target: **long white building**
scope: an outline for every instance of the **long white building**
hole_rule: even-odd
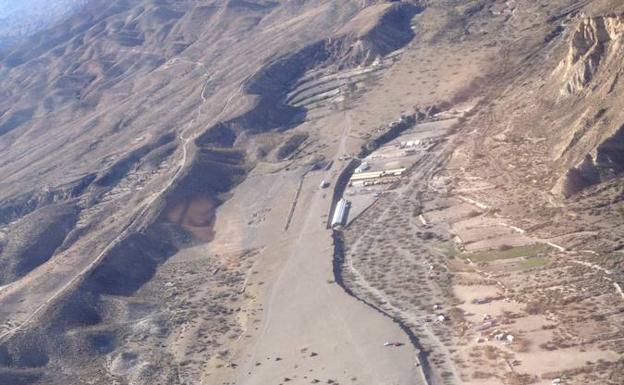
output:
[[[382,183],[388,183],[403,175],[406,171],[406,167],[401,167],[399,168],[384,170],[366,172],[356,173],[351,176],[350,181],[350,185],[355,186],[363,186]]]
[[[346,223],[348,212],[349,202],[343,198],[337,204],[332,218],[331,225],[332,228],[336,228],[344,226]]]

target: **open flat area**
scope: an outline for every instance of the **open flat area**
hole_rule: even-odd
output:
[[[326,229],[326,219],[323,214],[329,210],[330,199],[318,186],[325,172],[320,171],[306,174],[289,230],[274,231],[284,224],[284,215],[278,215],[280,206],[289,207],[295,194],[294,189],[283,189],[274,197],[273,208],[259,227],[273,229],[261,245],[253,245],[261,249],[258,263],[251,268],[258,273],[250,275],[245,291],[248,300],[246,329],[230,354],[213,363],[218,370],[210,374],[209,383],[221,383],[224,378],[231,378],[231,382],[245,384],[279,383],[287,379],[301,383],[314,381],[346,383],[410,384],[423,382],[418,380],[417,354],[400,328],[390,320],[344,292],[333,280],[332,263],[333,252],[331,232]],[[248,187],[243,182],[240,197],[244,201],[256,193],[256,183]],[[400,342],[403,346],[395,348],[383,347],[386,341]],[[223,232],[227,240],[231,240],[231,234]],[[238,206],[234,198],[230,205]]]

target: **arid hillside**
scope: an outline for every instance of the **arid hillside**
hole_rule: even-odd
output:
[[[624,6],[615,0],[426,0],[394,1],[370,0],[89,0],[80,10],[35,34],[0,49],[0,384],[267,384],[271,383],[436,384],[621,384],[624,223],[624,114],[623,110]],[[348,179],[362,164],[382,173],[356,189]],[[330,230],[337,199],[349,199],[350,220]]]
[[[177,364],[127,368],[136,353],[123,353],[111,366],[105,362],[125,342],[135,322],[148,313],[163,330],[156,338],[162,343],[194,316],[170,319],[183,303],[164,305],[160,294],[140,292],[156,275],[159,266],[178,251],[211,240],[215,209],[257,162],[287,158],[296,148],[298,139],[288,139],[293,149],[279,144],[289,136],[285,131],[305,120],[308,109],[287,100],[305,73],[308,81],[325,76],[324,81],[306,86],[308,100],[341,87],[340,80],[333,86],[330,78],[351,78],[350,71],[370,64],[411,41],[410,17],[419,11],[418,3],[335,2],[205,1],[127,1],[105,2],[93,0],[77,15],[6,50],[1,56],[0,109],[1,239],[2,363],[1,378],[18,383],[67,383],[73,372],[98,373],[104,364],[108,374],[100,380],[109,384],[111,377],[137,376],[145,383],[167,382],[180,375]],[[243,272],[223,271],[214,285],[228,290]],[[173,349],[151,350],[153,364],[168,361]],[[210,326],[216,340],[226,333],[216,323]],[[206,300],[218,302],[219,292],[212,292]],[[230,311],[209,308],[208,312],[229,315]],[[200,268],[214,270],[218,260]],[[210,357],[215,348],[200,350]]]
[[[621,59],[624,54],[623,42],[622,5],[603,1],[567,5],[556,12],[535,13],[535,18],[542,21],[533,38],[527,33],[524,39],[509,42],[496,81],[484,86],[486,96],[465,125],[468,135],[462,138],[458,153],[468,157],[459,162],[470,162],[464,174],[483,178],[496,187],[483,193],[475,192],[477,199],[483,198],[502,210],[504,215],[513,215],[529,227],[545,230],[544,236],[564,236],[566,244],[618,255],[621,249],[622,201],[621,189],[622,165],[622,103],[618,94],[621,87]],[[520,22],[520,18],[514,14],[508,22]],[[517,51],[524,51],[527,55],[515,57]]]

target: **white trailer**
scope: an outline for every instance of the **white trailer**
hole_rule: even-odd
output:
[[[349,204],[350,203],[343,198],[337,204],[332,218],[331,225],[332,228],[338,228],[344,226],[346,223],[347,215]]]
[[[370,169],[370,164],[367,162],[363,162],[353,171],[356,173],[361,173],[369,169]]]

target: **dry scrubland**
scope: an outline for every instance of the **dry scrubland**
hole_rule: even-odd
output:
[[[0,267],[0,383],[23,384],[389,384],[551,384],[556,378],[567,384],[623,384],[622,211],[622,62],[624,34],[622,5],[615,1],[324,1],[143,1],[108,4],[95,0],[77,16],[13,50],[0,52]],[[389,158],[388,163],[409,162],[406,175],[385,189],[336,239],[344,243],[344,261],[336,257],[327,223],[333,191],[318,188],[322,179],[334,185],[354,154],[392,156],[396,141],[376,150],[392,121],[412,115],[418,123],[403,133],[405,138],[436,137],[408,158]]]
[[[550,74],[552,67],[567,65],[565,55],[576,55],[578,41],[569,42],[579,24],[590,25],[573,5],[561,14],[571,33],[547,36],[547,47],[533,53],[530,60],[516,55],[540,37],[540,27],[519,15],[532,9],[532,4],[514,1],[514,17],[502,9],[504,32],[500,40],[513,39],[491,59],[494,66],[482,65],[480,76],[455,96],[456,100],[480,100],[449,133],[439,132],[449,141],[427,155],[435,159],[450,160],[430,171],[427,161],[418,164],[403,181],[391,188],[345,231],[347,258],[342,270],[352,290],[410,326],[427,352],[439,383],[510,384],[550,383],[556,379],[573,384],[622,383],[622,328],[624,300],[621,290],[620,215],[617,179],[584,190],[565,200],[571,178],[559,169],[570,166],[571,152],[582,151],[581,142],[596,129],[592,124],[609,124],[586,118],[594,107],[602,114],[610,109],[595,107],[602,83],[596,78],[620,71],[609,57],[619,55],[619,47],[600,47],[601,65],[570,95],[557,72]],[[586,124],[582,134],[577,131],[571,143],[555,144],[559,147],[567,145],[565,156],[552,159],[553,143],[561,138],[552,136],[552,126],[564,121],[540,108],[547,108],[559,117],[572,111]],[[534,33],[514,42],[512,26],[530,28]],[[494,20],[471,23],[486,33],[498,23]],[[584,9],[598,14],[610,8],[603,3]],[[613,41],[623,32],[612,27]],[[557,46],[549,41],[554,37],[563,41]],[[589,110],[579,114],[580,102]],[[496,47],[496,37],[485,46]],[[483,93],[472,93],[473,89],[489,90]],[[617,79],[606,83],[613,89]],[[535,103],[529,95],[540,95]],[[618,103],[611,96],[607,103]]]

